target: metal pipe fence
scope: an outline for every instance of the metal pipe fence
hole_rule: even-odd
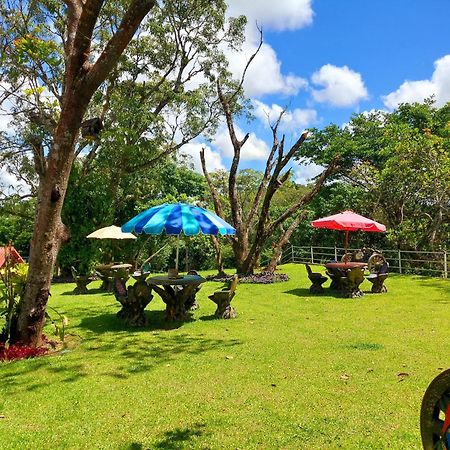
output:
[[[402,273],[425,275],[445,278],[449,278],[448,253],[446,250],[436,252],[401,250],[382,250],[381,252],[388,262],[390,271]],[[340,247],[296,246],[290,246],[284,250],[280,263],[286,263],[290,262],[297,263],[324,264],[332,260],[339,261],[344,254],[345,249]],[[348,248],[348,254],[360,249],[354,248]]]

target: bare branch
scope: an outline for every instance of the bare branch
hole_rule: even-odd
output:
[[[203,173],[207,182],[213,200],[215,211],[220,217],[224,219],[223,207],[219,196],[212,180],[208,171],[206,167],[206,163],[204,151],[204,147],[200,151],[200,156]]]
[[[242,145],[247,141],[249,135],[247,134],[242,141],[239,141],[235,132],[231,109],[228,101],[221,88],[219,80],[218,79],[217,84],[218,95],[224,112],[231,141],[233,146],[234,152],[233,158],[229,174],[229,197],[233,222],[238,230],[242,227],[242,208],[238,201],[237,184],[236,178],[240,159],[240,153]]]
[[[303,195],[299,201],[286,210],[275,220],[268,226],[266,233],[269,235],[274,232],[276,228],[288,218],[290,217],[300,208],[311,201],[319,191],[324,183],[327,179],[336,169],[340,156],[340,154],[333,159],[329,165],[321,174],[317,179],[313,186],[307,193]]]
[[[277,129],[281,119],[282,113],[280,115],[275,125],[271,127],[273,135],[273,142],[271,151],[267,159],[266,164],[265,171],[263,177],[259,186],[251,209],[247,219],[247,226],[252,227],[254,221],[262,199],[267,187],[274,164],[273,159],[276,151],[279,145],[277,134]]]
[[[230,97],[230,101],[233,101],[236,96],[238,93],[242,88],[248,68],[249,67],[251,63],[259,52],[262,46],[263,42],[263,36],[262,27],[259,27],[256,23],[256,26],[259,32],[260,36],[260,38],[258,46],[254,53],[252,54],[247,62],[241,77],[238,87],[235,91]]]
[[[274,249],[274,253],[270,262],[267,268],[267,272],[273,272],[276,268],[278,261],[282,254],[283,247],[288,243],[293,233],[297,228],[300,223],[306,215],[306,211],[301,211],[286,230],[282,234],[279,240]]]

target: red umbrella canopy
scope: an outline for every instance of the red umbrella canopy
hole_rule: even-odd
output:
[[[382,232],[386,231],[386,226],[375,221],[350,211],[345,211],[337,214],[312,221],[311,224],[313,227],[349,231],[356,231],[361,230],[367,232]]]
[[[361,230],[367,232],[383,232],[386,230],[386,226],[375,221],[355,213],[352,211],[346,211],[310,222],[313,227],[331,229],[346,231],[345,244],[345,261],[348,261],[347,253],[348,243],[348,232]]]

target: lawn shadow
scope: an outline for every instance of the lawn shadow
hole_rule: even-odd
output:
[[[88,289],[88,292],[85,294],[77,294],[73,292],[73,290],[63,292],[59,295],[68,296],[74,296],[78,297],[79,296],[98,295],[106,296],[107,295],[112,295],[112,293],[99,288],[94,288],[96,289]]]
[[[309,288],[297,288],[286,291],[283,291],[283,293],[301,297],[310,297],[313,295],[309,293]]]
[[[130,446],[125,447],[125,449],[123,450],[144,450],[144,448],[142,444],[135,442],[134,442],[129,445]],[[147,446],[146,448],[148,448]]]
[[[53,380],[53,388],[59,385],[76,382],[84,378],[103,376],[123,380],[128,379],[139,373],[147,373],[158,367],[171,365],[190,355],[202,355],[218,348],[225,349],[243,344],[241,340],[210,338],[204,335],[194,336],[159,330],[148,334],[147,339],[136,339],[136,334],[123,333],[119,336],[113,336],[111,341],[103,341],[98,336],[84,339],[82,351],[73,351],[70,357],[66,358],[61,353],[53,355],[58,359],[52,360],[52,356],[42,357],[22,362],[7,364],[7,372],[2,374],[2,387],[7,395],[20,391],[39,392],[49,388],[48,383],[40,383],[35,381],[51,375]],[[183,436],[182,429],[178,431],[163,441],[167,443],[171,440],[176,443],[177,438]],[[91,367],[98,367],[97,371],[92,373]]]
[[[191,427],[181,428],[176,428],[173,430],[165,432],[164,438],[155,444],[154,448],[158,449],[171,450],[177,450],[181,448],[185,448],[186,445],[188,445],[188,441],[195,437],[203,436],[206,424],[202,423],[194,423]]]
[[[436,302],[446,304],[450,303],[450,300],[448,300],[450,297],[450,280],[431,278],[433,277],[426,277],[420,276],[422,277],[414,277],[413,279],[418,282],[421,286],[426,287],[431,287],[438,290],[442,291],[446,295],[446,299],[436,299]]]
[[[284,293],[297,296],[300,297],[307,297],[311,298],[318,297],[337,297],[341,298],[342,296],[338,291],[327,288],[326,289],[325,287],[323,292],[318,294],[311,294],[309,288],[296,288],[291,290],[282,292]]]
[[[309,288],[296,288],[288,291],[284,291],[283,293],[293,295],[299,297],[306,297],[310,299],[316,298],[331,297],[341,299],[348,298],[343,295],[341,291],[325,287],[323,292],[318,294],[314,294],[310,293]],[[363,291],[364,295],[370,294],[370,291]]]
[[[219,318],[214,314],[210,314],[212,315],[207,315],[199,317],[199,320],[204,321],[208,321],[219,320]]]
[[[192,321],[192,318],[182,322],[166,322],[164,318],[165,316],[165,311],[160,311],[153,310],[149,311],[145,311],[146,316],[148,319],[148,325],[145,327],[131,327],[122,322],[114,313],[100,314],[100,315],[84,317],[81,321],[77,328],[85,329],[93,332],[97,334],[101,333],[116,332],[121,332],[125,331],[132,334],[160,330],[165,330],[178,329],[186,322]]]
[[[10,362],[11,366],[7,367],[10,372],[2,375],[2,387],[7,391],[14,392],[18,389],[22,389],[31,392],[40,390],[48,387],[48,383],[23,383],[21,376],[27,377],[30,373],[35,374],[41,372],[45,372],[55,374],[59,374],[61,377],[60,382],[67,383],[76,381],[87,375],[83,364],[75,362],[57,366],[51,364],[50,359],[55,355],[45,355],[35,358],[28,359],[26,364],[22,364],[22,360]]]
[[[110,376],[114,378],[123,379],[129,378],[138,373],[147,373],[157,367],[164,365],[168,366],[177,361],[180,356],[187,355],[200,355],[211,350],[219,348],[227,348],[242,344],[242,342],[236,339],[230,339],[226,340],[206,337],[202,335],[195,336],[165,333],[160,334],[157,332],[151,336],[151,341],[137,341],[132,337],[125,337],[121,340],[117,340],[112,347],[112,344],[96,347],[92,347],[93,352],[97,353],[99,358],[102,358],[101,354],[105,352],[111,352],[112,348],[117,355],[116,362],[122,362],[112,369],[102,373],[102,375]]]

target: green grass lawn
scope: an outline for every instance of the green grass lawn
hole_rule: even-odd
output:
[[[211,320],[215,305],[206,298],[220,285],[206,282],[199,294],[200,307],[191,322],[167,326],[163,322],[164,305],[156,294],[148,309],[149,329],[127,329],[114,317],[119,305],[111,294],[71,295],[74,284],[53,285],[51,306],[69,317],[68,333],[72,333],[70,349],[57,355],[0,364],[0,449],[7,449],[314,449],[420,449],[419,410],[424,391],[430,382],[442,369],[450,367],[450,329],[449,325],[450,285],[448,281],[421,277],[392,275],[387,281],[388,294],[367,294],[361,299],[345,299],[330,295],[310,296],[304,265],[286,265],[281,268],[290,275],[290,282],[268,285],[240,285],[233,303],[239,314],[236,320]],[[371,285],[365,280],[363,287],[368,291]]]

